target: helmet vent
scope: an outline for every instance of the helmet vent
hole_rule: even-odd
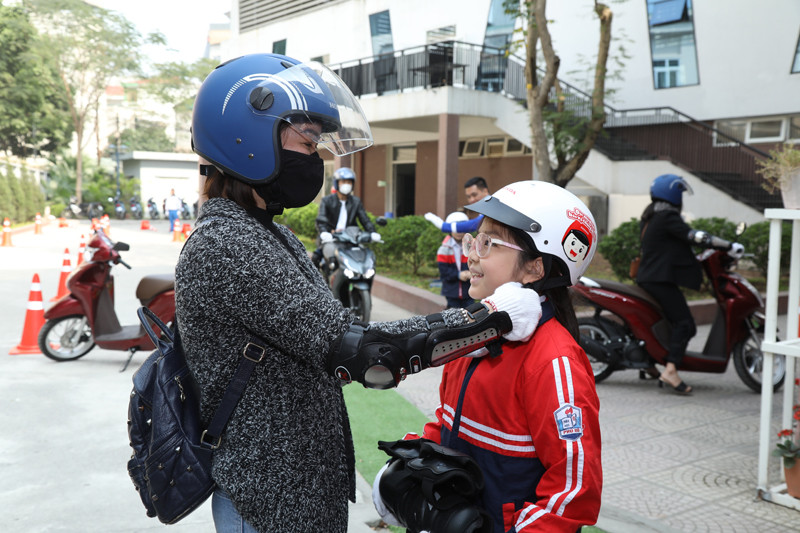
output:
[[[264,111],[271,107],[274,102],[274,96],[271,90],[266,87],[260,86],[254,89],[250,94],[250,103],[256,110]]]
[[[280,63],[284,68],[288,69],[294,67],[295,65],[291,63],[284,60]]]
[[[537,221],[536,223],[535,221],[530,224],[530,231],[536,233],[540,231],[541,231],[541,226]]]

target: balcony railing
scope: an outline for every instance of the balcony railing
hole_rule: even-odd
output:
[[[759,210],[782,205],[779,195],[767,193],[761,186],[763,178],[756,173],[756,161],[769,155],[671,107],[619,110],[606,104],[605,134],[597,141],[596,148],[612,159],[665,159],[721,189],[737,199]],[[383,95],[447,86],[498,93],[526,105],[525,60],[500,49],[455,41],[447,41],[341,63],[330,67],[344,80],[356,96]],[[578,117],[591,117],[591,96],[566,82],[560,81],[565,108]]]

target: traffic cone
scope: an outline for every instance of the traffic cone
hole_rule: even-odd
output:
[[[69,225],[66,219],[67,218],[61,217],[59,219],[59,223],[58,227],[61,228],[65,227],[69,227]]]
[[[182,226],[182,231],[183,239],[188,239],[191,233],[192,229],[191,224],[185,223]]]
[[[102,226],[97,218],[92,218],[91,221],[91,230],[94,231],[95,231]]]
[[[101,222],[104,233],[108,236],[110,236],[110,217],[106,214],[101,217]]]
[[[42,234],[42,222],[40,213],[37,213],[35,217],[35,229],[34,233],[37,234]]]
[[[82,234],[80,238],[79,250],[76,265],[76,267],[81,265],[84,260],[85,250],[86,252],[85,236]]]
[[[140,229],[143,230],[147,230],[151,229],[150,226],[150,221],[146,219],[143,219],[141,223]]]
[[[181,225],[180,220],[176,218],[173,224],[172,230],[173,232],[173,237],[172,242],[182,242],[184,237],[181,231]]]
[[[58,291],[55,297],[49,301],[55,301],[68,294],[69,292],[66,286],[66,280],[71,272],[72,271],[68,248],[65,248],[64,253],[59,283]]]
[[[38,344],[38,334],[45,322],[44,313],[44,307],[42,297],[40,281],[38,274],[34,274],[32,281],[21,341],[19,345],[9,351],[9,355],[28,354],[36,354],[41,353]]]
[[[11,240],[10,226],[10,222],[8,218],[5,218],[3,223],[2,238],[2,243],[0,246],[13,246]]]

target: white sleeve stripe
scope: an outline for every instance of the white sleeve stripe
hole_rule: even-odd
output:
[[[531,445],[529,446],[521,446],[504,443],[479,434],[469,429],[462,424],[459,430],[459,434],[462,434],[471,437],[476,440],[493,446],[502,450],[510,451],[531,453],[535,451],[535,447]]]
[[[570,491],[572,487],[574,457],[573,448],[574,443],[570,441],[563,441],[566,446],[566,454],[567,458],[566,461],[565,486],[563,490],[552,495],[546,507],[547,512],[551,512],[558,501],[562,496]]]
[[[564,405],[564,399],[560,368],[558,363],[558,359],[553,359],[552,362],[556,389],[559,405]]]
[[[557,513],[560,517],[562,515],[567,504],[570,503],[582,487],[582,482],[584,463],[584,451],[582,445],[582,443],[579,438],[576,443],[578,447],[577,470],[576,486],[567,496],[562,503]]]
[[[523,515],[521,514],[515,525],[515,529],[518,531],[526,527],[535,521],[547,511],[540,509],[529,518],[524,521],[520,521],[523,519]]]
[[[567,400],[568,403],[573,403],[574,399],[574,393],[572,376],[571,372],[571,368],[568,357],[562,357],[561,359],[563,363],[565,371],[565,375],[567,384],[568,395]]]
[[[478,431],[492,435],[502,439],[514,442],[519,442],[532,443],[532,437],[528,434],[513,434],[505,432],[477,422],[462,414],[461,419],[461,426],[470,427]],[[455,410],[450,406],[446,404],[443,407],[443,411],[449,413],[451,417],[455,417]]]

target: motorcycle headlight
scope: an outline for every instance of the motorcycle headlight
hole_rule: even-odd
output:
[[[353,279],[355,277],[355,273],[350,269],[347,268],[343,270],[343,274],[349,279]]]
[[[375,270],[371,268],[370,268],[365,272],[364,276],[367,280],[368,279],[372,278],[375,274]]]

